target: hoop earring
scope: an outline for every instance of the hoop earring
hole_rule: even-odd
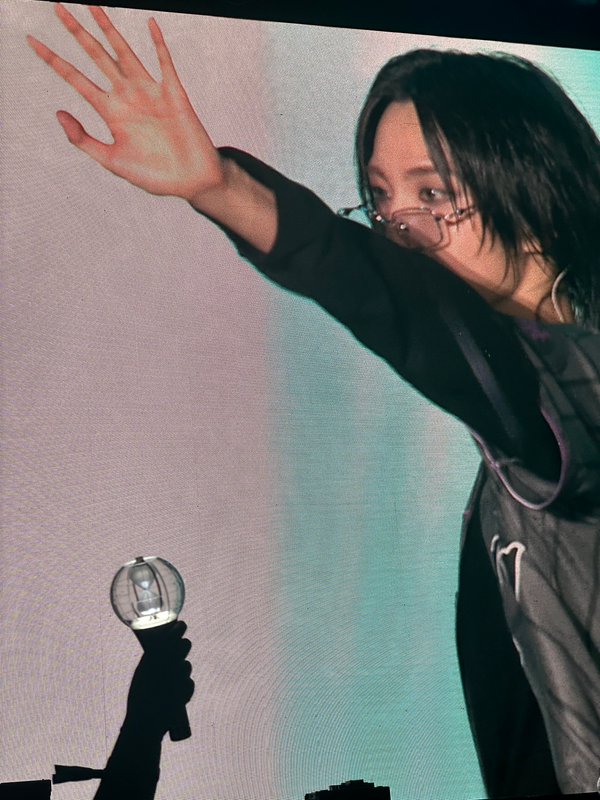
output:
[[[551,292],[551,299],[556,313],[561,323],[565,323],[566,321],[558,303],[558,297],[557,293],[558,287],[560,283],[567,273],[566,269],[557,275],[554,281]]]

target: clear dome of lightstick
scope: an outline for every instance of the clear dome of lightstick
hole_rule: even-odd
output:
[[[112,606],[117,616],[126,624],[134,630],[147,629],[165,624],[177,618],[185,600],[185,590],[183,581],[179,572],[170,562],[155,556],[139,557],[122,566],[113,579],[110,593]]]

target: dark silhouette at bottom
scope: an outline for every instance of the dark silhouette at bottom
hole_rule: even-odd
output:
[[[367,783],[361,780],[351,780],[338,785],[330,786],[328,790],[323,790],[311,793],[305,795],[305,800],[390,800],[390,791],[389,787],[381,786],[375,787],[373,783]]]

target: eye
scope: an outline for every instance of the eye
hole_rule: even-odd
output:
[[[374,208],[377,210],[381,210],[382,207],[388,198],[387,192],[380,186],[371,186],[369,187],[371,194]]]
[[[446,203],[450,200],[449,193],[444,189],[428,187],[424,187],[419,192],[419,199],[428,205],[434,205],[442,203]]]
[[[382,187],[378,186],[370,186],[369,189],[373,198],[373,199],[377,200],[386,198],[386,192]]]

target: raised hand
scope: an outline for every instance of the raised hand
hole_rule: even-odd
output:
[[[61,3],[55,5],[56,15],[112,84],[109,92],[101,89],[74,67],[32,36],[27,37],[28,42],[37,54],[88,101],[106,123],[113,137],[113,144],[107,144],[91,137],[74,117],[66,111],[57,111],[57,117],[70,142],[111,172],[152,194],[177,196],[191,202],[204,192],[220,186],[224,179],[223,168],[219,155],[194,111],[178,76],[158,25],[152,17],[149,21],[149,29],[155,46],[162,75],[160,83],[154,80],[101,8],[90,5],[89,10],[116,54],[115,60]]]
[[[169,728],[176,713],[182,711],[194,693],[194,682],[191,678],[192,666],[186,659],[192,646],[190,639],[182,638],[188,626],[182,620],[155,628],[135,632],[144,649],[144,653],[136,669],[130,685],[127,704],[127,720],[129,728],[136,728],[157,731],[163,736]],[[189,725],[186,715],[184,715],[185,724]]]

